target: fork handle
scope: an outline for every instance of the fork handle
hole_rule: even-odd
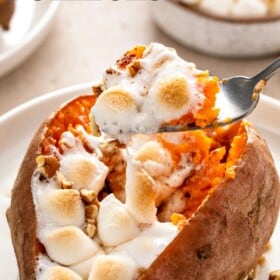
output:
[[[266,81],[273,76],[276,71],[280,68],[280,57],[277,58],[277,59],[272,62],[272,63],[259,73],[252,77],[251,79],[255,81],[256,85],[259,81],[264,80]]]

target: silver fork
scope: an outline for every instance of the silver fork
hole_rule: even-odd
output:
[[[214,125],[209,125],[205,128],[208,128],[222,126],[235,122],[245,117],[253,111],[257,105],[259,100],[259,95],[263,88],[266,84],[270,77],[279,69],[280,65],[280,57],[279,57],[263,70],[251,78],[242,76],[236,76],[223,79],[220,83],[220,92],[217,94],[216,107],[220,109],[220,111],[217,120]],[[193,125],[169,125],[160,128],[159,132],[185,131],[190,130],[194,130],[201,129],[201,127]]]

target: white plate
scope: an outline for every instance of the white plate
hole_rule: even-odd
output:
[[[12,18],[9,31],[4,31],[0,30],[0,77],[18,65],[32,53],[39,45],[46,36],[52,24],[60,1],[46,0],[42,1],[26,0],[17,0],[15,12]]]
[[[72,87],[53,92],[30,101],[14,109],[0,117],[0,145],[1,149],[0,158],[0,250],[0,271],[1,279],[10,280],[16,279],[17,272],[16,263],[11,243],[8,226],[5,217],[5,211],[9,204],[10,194],[11,188],[21,161],[32,136],[35,132],[41,122],[59,106],[68,99],[75,96],[91,92],[91,84],[85,84]],[[280,111],[280,101],[262,95],[259,105],[250,118],[254,124],[258,127],[266,138],[271,149],[279,171],[280,173],[280,127],[279,123]],[[268,260],[262,268],[258,276],[257,280],[267,280],[267,272],[273,269],[280,269],[280,218],[278,224],[272,238],[272,248],[267,255]]]

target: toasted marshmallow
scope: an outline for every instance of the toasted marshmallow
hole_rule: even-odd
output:
[[[61,158],[60,165],[60,171],[69,182],[73,183],[73,189],[86,189],[93,190],[97,193],[103,188],[104,184],[108,171],[108,167],[104,165],[101,161],[94,156],[87,155],[80,153],[69,153]]]
[[[119,201],[114,195],[115,194],[110,194],[100,202],[99,213],[97,219],[97,228],[99,237],[105,246],[115,246],[132,239],[136,236],[139,232],[136,222],[135,222],[124,204]]]
[[[175,75],[168,79],[169,80],[160,81],[160,84],[156,94],[157,103],[163,107],[163,109],[174,111],[182,109],[189,101],[189,93],[188,84],[186,80],[183,76],[179,75]],[[184,112],[180,112],[181,115]]]
[[[156,219],[156,212],[157,210],[155,206],[155,196],[154,183],[151,177],[144,171],[139,162],[132,159],[127,161],[126,178],[126,183],[125,187],[126,191],[126,205],[136,221],[139,223],[152,224]]]
[[[48,268],[41,274],[39,274],[38,280],[81,280],[83,279],[80,275],[73,271],[65,267],[60,266],[56,265],[58,266],[51,266]]]
[[[134,159],[140,161],[144,170],[154,179],[155,201],[157,207],[160,204],[162,200],[164,200],[174,192],[174,189],[169,186],[166,182],[171,175],[173,171],[173,162],[170,153],[165,149],[163,147],[159,142],[153,140],[145,143],[137,149],[134,155]]]
[[[40,192],[38,196],[38,203],[40,210],[40,215],[44,216],[46,220],[61,226],[71,225],[80,226],[84,223],[85,219],[85,212],[83,203],[80,196],[79,191],[70,189],[54,189],[43,192]]]
[[[262,17],[267,15],[268,11],[268,7],[264,1],[260,0],[238,0],[240,1],[236,1],[232,8],[232,15],[236,17]]]
[[[183,74],[179,73],[175,74],[166,71],[161,73],[150,88],[147,98],[143,107],[146,112],[151,111],[154,117],[159,124],[166,122],[179,118],[190,111],[192,111],[192,107],[193,105],[191,101],[191,83],[195,83],[194,78],[190,77],[186,78]],[[188,79],[190,82],[189,84]]]
[[[66,227],[58,228],[51,230],[46,228],[41,230],[42,231],[38,233],[41,241],[45,247],[48,255],[51,259],[63,265],[72,265],[83,261],[91,257],[97,252],[99,248],[96,242],[92,240],[79,228],[72,226],[68,226]]]
[[[134,262],[130,258],[123,256],[118,256],[104,255],[102,256],[98,256],[95,260],[92,267],[88,280],[130,280],[135,278],[136,270],[136,266]]]
[[[134,156],[134,159],[141,161],[143,168],[152,176],[159,176],[168,174],[171,172],[173,163],[169,152],[163,148],[161,144],[159,142],[155,141],[149,141],[141,146],[136,152]]]
[[[99,250],[94,256],[80,263],[70,266],[69,268],[77,273],[84,279],[88,279],[91,268],[96,257],[96,256],[100,255],[104,255],[104,254],[103,250]]]
[[[169,151],[159,142],[157,140],[157,136],[151,136],[135,135],[132,139],[129,148],[129,152],[135,160],[140,161],[143,169],[153,178],[154,182],[155,197],[156,206],[160,205],[161,202],[164,201],[174,193],[178,187],[180,187],[186,179],[191,173],[195,167],[189,160],[189,154],[182,154],[179,162],[174,162]],[[166,135],[165,139],[171,143],[180,143],[182,140],[182,136],[174,135]]]
[[[170,223],[163,223],[155,222],[151,227],[144,230],[134,239],[118,246],[111,254],[116,255],[124,255],[128,256],[133,259],[137,266],[137,267],[148,268],[152,263],[166,247],[174,238],[178,233],[178,228]]]
[[[135,103],[132,97],[129,92],[126,92],[123,88],[119,87],[111,87],[103,92],[97,100],[95,105],[93,108],[93,115],[94,113],[96,123],[101,127],[104,132],[110,131],[113,135],[120,134],[124,131],[129,131],[130,129],[131,118],[133,118],[137,113],[137,108]]]

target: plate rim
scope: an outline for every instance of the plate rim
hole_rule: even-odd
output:
[[[29,100],[9,110],[0,116],[0,127],[7,119],[11,118],[25,110],[36,105],[59,96],[67,95],[68,94],[70,95],[71,92],[75,92],[81,90],[87,90],[91,88],[95,83],[96,82],[84,82],[86,83],[77,84],[66,87],[64,87],[48,92],[36,97]]]
[[[0,77],[6,74],[23,61],[32,53],[34,49],[36,49],[45,36],[40,36],[41,34],[46,35],[58,9],[61,3],[58,1],[50,0],[46,9],[41,19],[39,19],[35,26],[33,25],[27,32],[25,37],[21,40],[14,46],[0,53],[0,65],[6,64],[10,61],[11,63],[3,67],[0,71]],[[33,46],[30,45],[34,42]],[[22,53],[22,56],[19,55]]]

